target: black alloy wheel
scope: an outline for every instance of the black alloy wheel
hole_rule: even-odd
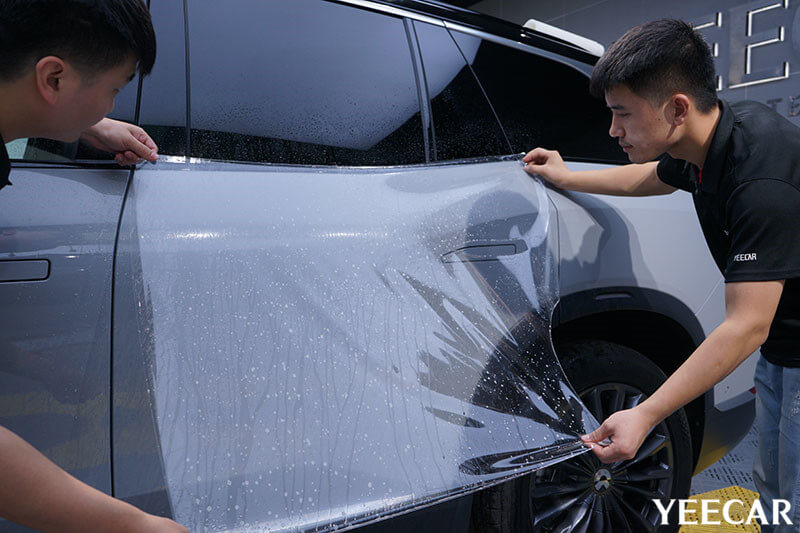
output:
[[[533,532],[546,533],[674,532],[678,530],[676,517],[672,516],[667,526],[660,526],[661,516],[653,500],[658,499],[667,504],[670,498],[686,498],[689,491],[692,467],[691,441],[685,413],[681,409],[652,429],[634,459],[610,464],[603,464],[590,452],[516,480],[485,490],[475,496],[471,531],[483,533]],[[602,341],[578,341],[559,346],[558,353],[565,373],[587,407],[600,423],[614,412],[635,406],[655,391],[666,378],[657,366],[641,354],[627,347]]]
[[[675,460],[672,443],[664,421],[651,431],[634,459],[610,464],[602,464],[594,454],[588,453],[574,459],[537,472],[531,478],[531,522],[535,531],[550,532],[573,531],[577,533],[601,531],[656,531],[656,526],[660,521],[660,516],[651,499],[662,499],[667,496],[674,481]],[[645,395],[635,387],[619,383],[608,383],[579,392],[581,399],[600,422],[618,410],[634,407],[644,399]]]

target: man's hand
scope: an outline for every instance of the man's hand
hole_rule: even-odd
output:
[[[116,154],[115,159],[119,165],[134,165],[144,160],[152,162],[158,160],[158,148],[154,142],[144,130],[137,126],[107,118],[104,118],[82,134],[81,138],[96,148]]]
[[[524,170],[532,175],[537,174],[557,187],[565,189],[570,189],[568,182],[572,172],[566,167],[560,154],[556,151],[547,150],[543,148],[536,148],[525,155],[522,160],[526,164]]]
[[[608,417],[598,429],[581,439],[590,447],[602,462],[614,462],[633,458],[652,427],[712,387],[730,373],[745,359],[765,342],[783,291],[784,280],[753,282],[730,282],[725,285],[726,319],[715,329],[685,362],[648,398],[634,408],[617,412]],[[612,441],[611,445],[604,447],[598,443],[610,437]]]
[[[559,152],[540,148],[536,148],[525,155],[522,160],[526,164],[523,169],[531,174],[536,174],[560,189],[587,193],[629,196],[643,196],[668,194],[677,190],[658,179],[657,163],[631,164],[589,170],[571,171],[565,164]]]
[[[653,426],[649,417],[638,406],[633,408],[616,412],[607,418],[600,427],[590,434],[581,437],[584,442],[591,447],[596,456],[604,463],[612,463],[633,458]],[[613,442],[606,447],[599,443],[608,437]]]

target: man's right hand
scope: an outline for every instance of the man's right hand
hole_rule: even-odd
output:
[[[536,148],[525,155],[522,160],[525,164],[524,170],[530,174],[540,176],[548,182],[561,189],[587,193],[629,196],[643,196],[668,194],[676,190],[659,179],[657,173],[657,162],[650,162],[642,164],[612,165],[605,165],[589,170],[571,171],[565,164],[559,152],[542,148]]]
[[[525,163],[524,170],[533,176],[535,174],[540,176],[550,183],[557,187],[565,189],[569,189],[569,179],[572,173],[566,166],[558,151],[548,150],[541,148],[536,148],[526,154],[522,160]]]

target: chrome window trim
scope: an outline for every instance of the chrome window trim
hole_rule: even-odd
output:
[[[420,21],[436,25],[442,27],[446,26],[442,20],[422,14],[416,13],[392,6],[377,3],[366,0],[332,0],[336,3],[345,4],[360,7],[393,15]]]
[[[536,47],[528,44],[501,37],[452,22],[442,21],[444,28],[477,37],[498,44],[541,56],[558,62],[566,65],[590,77],[594,66],[579,61],[570,59],[562,56]]]
[[[117,169],[127,171],[131,170],[132,166],[128,165],[122,166],[116,163],[113,159],[103,160],[88,160],[84,159],[74,160],[60,160],[62,161],[11,159],[11,170],[18,169],[110,169],[112,170]]]

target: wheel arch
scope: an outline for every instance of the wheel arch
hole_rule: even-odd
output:
[[[669,377],[705,338],[702,327],[691,309],[675,297],[656,290],[637,287],[605,287],[572,293],[562,296],[553,314],[553,342],[557,352],[559,344],[567,340],[586,339],[604,340],[626,346],[640,352],[653,362]],[[693,467],[697,465],[703,440],[706,408],[713,406],[713,390],[709,390],[684,408],[689,421],[693,453]]]

